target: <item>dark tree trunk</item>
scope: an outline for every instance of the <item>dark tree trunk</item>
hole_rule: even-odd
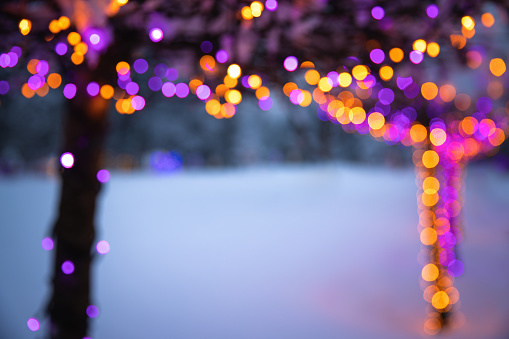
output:
[[[48,311],[50,318],[50,338],[55,339],[81,339],[87,335],[88,321],[86,310],[90,303],[90,266],[92,258],[92,247],[95,233],[94,224],[96,201],[101,185],[96,176],[101,164],[102,152],[106,129],[106,115],[108,108],[108,101],[98,96],[93,98],[87,95],[85,87],[89,76],[84,69],[76,73],[77,94],[73,100],[69,100],[65,119],[63,147],[62,152],[71,152],[75,160],[73,167],[68,169],[62,169],[61,176],[61,191],[58,217],[53,229],[53,236],[56,241],[56,250],[52,283],[53,293],[48,306]],[[63,274],[62,265],[65,261],[71,261],[74,265],[74,272],[70,274]]]

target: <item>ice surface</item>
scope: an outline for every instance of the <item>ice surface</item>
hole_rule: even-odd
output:
[[[111,181],[105,185],[99,204],[97,241],[106,239],[112,248],[108,254],[96,257],[93,273],[93,304],[99,308],[99,316],[91,321],[92,339],[130,338],[213,339],[218,338],[269,339],[387,338],[400,339],[421,338],[426,305],[418,281],[421,267],[416,260],[421,248],[417,231],[416,188],[414,172],[411,168],[387,168],[332,164],[315,166],[283,166],[247,169],[195,171],[167,176],[142,173],[112,173]],[[463,326],[439,338],[507,338],[509,333],[509,177],[485,167],[472,167],[467,177],[465,215],[465,240],[459,251],[465,263],[465,274],[455,281],[461,296],[461,308],[466,320]],[[48,296],[49,267],[53,251],[45,252],[40,245],[55,217],[59,181],[52,179],[24,177],[0,181],[1,246],[0,251],[0,338],[40,338],[26,327],[26,320],[31,317],[41,318],[44,302]],[[41,321],[41,332],[47,327],[47,321]]]

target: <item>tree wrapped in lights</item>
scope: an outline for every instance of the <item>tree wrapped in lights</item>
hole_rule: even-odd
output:
[[[215,118],[228,119],[237,114],[244,95],[254,94],[262,111],[272,108],[271,92],[283,92],[292,104],[306,107],[316,102],[318,118],[340,126],[349,133],[369,134],[382,142],[414,147],[414,160],[419,180],[419,235],[427,251],[422,274],[424,297],[431,305],[424,329],[429,333],[437,333],[445,322],[459,295],[453,284],[454,278],[462,273],[463,265],[453,250],[461,240],[461,195],[462,171],[469,160],[496,152],[507,131],[507,116],[502,98],[505,63],[489,41],[496,11],[483,11],[483,1],[426,4],[419,1],[379,3],[360,1],[220,1],[130,1],[124,0],[22,2],[6,2],[2,12],[2,32],[10,32],[1,43],[0,66],[7,69],[23,63],[30,74],[0,82],[0,94],[20,90],[25,97],[44,96],[51,90],[59,90],[68,101],[61,154],[62,185],[59,215],[53,230],[56,247],[52,296],[48,307],[52,338],[83,338],[87,334],[91,251],[94,240],[95,203],[102,184],[110,176],[102,167],[102,147],[107,129],[107,113],[112,105],[119,114],[132,114],[149,107],[154,96],[176,99],[194,96],[203,103],[204,111]],[[483,79],[459,92],[455,81],[465,64]]]

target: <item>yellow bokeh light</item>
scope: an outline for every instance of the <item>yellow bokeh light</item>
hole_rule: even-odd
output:
[[[431,207],[437,204],[439,200],[439,196],[438,193],[428,194],[424,192],[421,197],[422,203],[425,205],[423,206]]]
[[[75,32],[70,32],[68,35],[67,39],[69,43],[69,44],[73,46],[79,44],[77,43],[81,42],[81,36],[79,33]]]
[[[41,97],[43,97],[47,95],[49,91],[49,87],[47,83],[46,82],[43,86],[36,90],[36,94]]]
[[[259,100],[267,98],[270,96],[270,91],[267,87],[263,86],[259,88],[258,88],[255,93],[256,96]]]
[[[352,77],[349,73],[345,72],[340,73],[338,78],[339,82],[339,85],[344,88],[350,86],[352,82]]]
[[[260,76],[256,75],[251,75],[250,77],[249,75],[248,82],[249,86],[253,89],[258,89],[262,84],[262,80]]]
[[[215,59],[212,56],[208,55],[204,55],[200,60],[200,66],[203,70],[208,71],[213,71],[216,65]]]
[[[505,134],[503,130],[499,128],[494,128],[492,133],[488,136],[488,139],[491,145],[495,147],[498,146],[500,146],[505,140]]]
[[[437,57],[440,52],[440,47],[436,42],[432,42],[427,45],[427,52],[430,57]]]
[[[210,99],[212,100],[207,101],[205,108],[207,113],[214,116],[215,115],[219,114],[221,109],[221,105],[219,101],[215,99]]]
[[[470,30],[474,29],[475,25],[475,22],[473,18],[469,16],[463,16],[461,20],[462,25],[465,29]]]
[[[320,75],[319,72],[313,69],[311,70],[306,71],[305,76],[304,76],[307,83],[311,85],[317,85],[320,79]]]
[[[78,52],[74,52],[71,56],[71,60],[75,65],[79,65],[80,64],[84,61],[84,55]]]
[[[120,6],[122,6],[128,3],[128,0],[116,0],[116,3]]]
[[[130,70],[130,66],[127,62],[123,61],[117,63],[116,68],[117,73],[121,75],[126,75]]]
[[[469,30],[464,27],[462,27],[462,34],[465,38],[470,39],[475,35],[476,31],[475,29]]]
[[[201,80],[197,79],[192,79],[189,83],[189,87],[192,93],[195,94],[196,94],[196,90],[199,86],[203,84],[203,82]]]
[[[427,128],[420,124],[415,124],[411,127],[410,132],[410,136],[414,143],[418,143],[423,141],[426,139],[427,135]]]
[[[109,99],[113,97],[114,91],[113,87],[110,85],[103,85],[100,90],[100,95],[105,99]]]
[[[19,23],[19,29],[22,34],[25,35],[29,34],[32,27],[32,24],[30,20],[26,19],[22,19]]]
[[[257,1],[253,1],[250,6],[250,7],[253,17],[260,17],[263,11],[264,7],[264,6],[261,2]]]
[[[328,92],[332,89],[332,85],[327,77],[323,77],[319,80],[318,84],[318,88],[323,92]]]
[[[404,53],[402,49],[398,48],[392,48],[389,52],[389,56],[392,61],[396,63],[398,63],[402,61],[404,56]]]
[[[58,22],[58,20],[52,20],[49,25],[48,27],[50,31],[54,34],[56,34],[60,32],[61,30],[60,26]]]
[[[364,65],[357,65],[352,69],[352,73],[353,77],[357,80],[364,80],[369,73],[369,69]]]
[[[31,98],[35,95],[35,91],[30,88],[26,82],[22,87],[21,90],[22,95],[26,97],[27,98]]]
[[[441,85],[439,92],[440,98],[445,102],[450,102],[455,99],[456,94],[456,90],[454,86],[447,84],[442,86]]]
[[[472,117],[466,117],[461,121],[460,125],[461,129],[464,133],[468,135],[472,135],[477,131],[478,127],[478,121],[476,118]]]
[[[489,96],[493,99],[498,99],[502,96],[504,92],[504,88],[503,84],[499,81],[494,80],[496,81],[492,81],[488,84],[487,91]]]
[[[422,277],[425,281],[433,281],[437,279],[439,275],[439,271],[436,265],[430,263],[424,266],[421,273]]]
[[[244,20],[249,20],[253,19],[253,14],[251,8],[247,6],[244,6],[241,10],[241,15]]]
[[[65,16],[61,16],[58,20],[58,25],[60,29],[61,30],[65,30],[69,28],[70,26],[70,20],[69,18]]]
[[[388,81],[392,79],[394,73],[392,67],[388,66],[384,66],[382,67],[381,67],[379,72],[381,79],[385,80],[383,81]]]
[[[225,94],[225,100],[230,103],[235,105],[240,103],[242,101],[242,97],[241,93],[237,90],[228,90]]]
[[[47,78],[47,82],[50,87],[54,89],[59,87],[61,85],[62,81],[62,80],[61,76],[57,73],[50,73]]]
[[[302,68],[315,68],[315,66],[313,62],[309,61],[305,61],[299,66]]]
[[[445,143],[447,136],[446,132],[443,129],[439,128],[434,128],[430,133],[430,139],[431,143],[435,146],[439,146]]]
[[[433,168],[437,166],[439,162],[439,156],[436,152],[432,150],[425,151],[422,157],[422,161],[423,165],[427,168]]]
[[[437,193],[440,187],[440,184],[438,179],[434,177],[431,176],[424,179],[422,187],[424,191],[424,193],[429,194],[433,194]]]
[[[486,13],[484,13],[481,17],[481,21],[484,26],[490,28],[488,27],[492,27],[495,22],[495,20],[492,14],[488,12]]]
[[[455,99],[454,102],[457,109],[461,111],[466,111],[471,105],[471,99],[469,95],[464,93],[459,93],[461,94],[457,94]]]
[[[283,87],[283,91],[287,97],[288,96],[289,96],[292,91],[296,89],[298,89],[298,87],[295,83],[291,82],[287,82]]]
[[[228,75],[226,75],[223,80],[225,86],[229,88],[233,88],[237,86],[238,82],[237,78],[233,78]]]
[[[235,64],[232,64],[228,67],[227,71],[228,75],[232,78],[236,79],[240,77],[241,73],[241,69],[239,65]]]
[[[438,92],[438,88],[434,83],[430,82],[425,82],[421,87],[421,93],[423,97],[427,100],[432,100],[437,96]]]
[[[490,61],[489,67],[492,74],[498,77],[504,74],[506,70],[506,66],[504,61],[502,59],[498,58],[495,58]]]
[[[221,107],[220,114],[221,112],[222,117],[227,118],[231,118],[236,112],[236,110],[235,105],[234,105],[230,103],[224,103],[226,104],[222,104]]]
[[[450,34],[451,44],[454,48],[461,49],[466,45],[466,39],[463,35],[459,34]]]
[[[82,42],[80,42],[74,47],[74,51],[83,55],[85,55],[88,51],[88,47],[86,43]]]
[[[27,64],[27,70],[32,74],[36,74],[37,72],[36,68],[39,61],[38,59],[31,59]]]
[[[310,105],[312,101],[312,96],[310,92],[306,90],[302,90],[301,92],[303,95],[303,99],[301,103],[299,105],[303,107],[306,107]]]
[[[360,124],[364,122],[366,118],[366,113],[364,109],[360,107],[353,107],[349,112],[349,118],[352,123],[356,125]]]
[[[423,53],[426,51],[427,44],[425,40],[421,39],[417,39],[419,40],[414,41],[413,45],[413,49],[419,51]]]
[[[216,90],[215,91],[217,96],[222,97],[223,97],[226,92],[229,88],[225,85],[223,84],[219,84],[216,88]]]
[[[384,126],[385,122],[385,118],[384,115],[378,112],[372,112],[368,117],[368,123],[371,129],[375,130],[379,130],[380,129]]]
[[[431,245],[436,242],[437,238],[437,236],[436,232],[433,228],[427,227],[423,229],[420,234],[420,240],[422,244],[427,245]]]
[[[437,291],[432,298],[432,305],[437,309],[442,309],[446,308],[449,304],[449,296],[443,291]]]

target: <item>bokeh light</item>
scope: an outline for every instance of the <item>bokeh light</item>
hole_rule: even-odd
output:
[[[49,251],[53,249],[54,247],[54,243],[53,239],[49,237],[44,237],[41,242],[41,246],[45,251]]]
[[[288,71],[292,72],[296,70],[298,67],[298,62],[297,58],[293,56],[288,56],[284,61],[284,68]]]
[[[162,40],[164,35],[162,30],[161,29],[156,27],[157,28],[152,28],[149,32],[149,38],[154,42],[158,42]]]
[[[96,176],[98,181],[102,183],[105,183],[109,181],[111,177],[110,173],[109,171],[105,169],[102,169],[98,171]]]
[[[66,261],[64,261],[61,266],[61,269],[64,274],[69,275],[73,273],[75,269],[75,267],[72,261],[68,260]]]
[[[110,247],[109,243],[105,240],[102,240],[97,243],[96,248],[97,252],[102,255],[109,253],[110,249]]]
[[[94,305],[89,305],[86,310],[86,313],[88,317],[93,318],[97,317],[99,315],[99,311],[97,307]]]
[[[73,154],[69,152],[66,152],[61,155],[60,160],[61,165],[65,168],[69,168],[73,167],[74,163],[74,158]]]
[[[40,329],[40,325],[38,320],[35,318],[29,318],[27,321],[27,326],[29,329],[29,330],[34,332],[39,330]]]

